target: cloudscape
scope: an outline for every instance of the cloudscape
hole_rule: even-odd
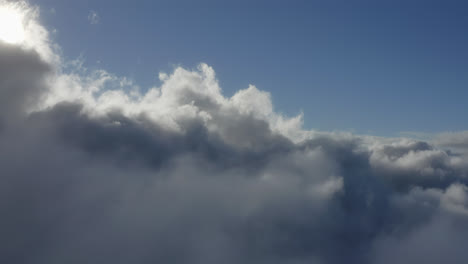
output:
[[[81,59],[67,59],[66,50],[51,37],[52,31],[40,21],[45,9],[32,3],[1,0],[0,8],[0,263],[182,263],[295,263],[337,264],[342,263],[465,263],[468,258],[468,132],[442,128],[445,132],[423,137],[389,137],[355,134],[347,132],[304,129],[304,114],[289,116],[276,109],[267,87],[246,86],[229,96],[224,94],[213,67],[203,62],[194,67],[175,67],[172,71],[158,73],[158,83],[145,91],[131,78],[118,76],[102,68],[88,69]],[[91,9],[83,15],[83,23],[94,28],[105,22],[105,16]]]

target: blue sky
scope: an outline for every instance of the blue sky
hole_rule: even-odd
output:
[[[466,1],[117,1],[30,0],[41,7],[41,18],[44,24],[57,30],[54,39],[61,45],[65,57],[71,59],[83,55],[89,68],[103,68],[118,75],[129,77],[144,88],[158,83],[157,76],[160,71],[171,72],[175,66],[194,68],[199,62],[205,62],[214,68],[225,94],[231,95],[251,84],[270,92],[277,110],[290,116],[304,111],[305,127],[322,130],[342,130],[386,136],[408,131],[432,132],[468,130],[466,119],[468,91],[468,14]],[[91,11],[97,12],[99,22],[92,24],[87,18]]]

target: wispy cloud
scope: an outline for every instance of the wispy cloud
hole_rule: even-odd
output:
[[[98,13],[96,11],[92,10],[91,10],[88,15],[88,20],[90,24],[98,24],[100,21],[100,17]]]

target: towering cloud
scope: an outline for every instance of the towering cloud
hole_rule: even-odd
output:
[[[90,72],[77,63],[63,62],[45,33],[32,44],[0,43],[0,263],[286,263],[464,263],[468,256],[465,246],[468,241],[468,206],[466,136],[452,133],[442,134],[430,142],[399,138],[384,138],[302,130],[302,115],[289,118],[275,112],[269,94],[251,86],[228,98],[223,95],[212,68],[204,64],[193,70],[178,68],[171,74],[160,74],[161,85],[143,93],[129,80],[101,71]],[[26,34],[46,31],[38,22],[30,7],[21,4],[22,12],[29,12],[27,25],[35,25]]]

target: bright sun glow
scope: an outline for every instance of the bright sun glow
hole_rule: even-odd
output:
[[[23,14],[13,8],[9,7],[4,7],[0,6],[0,40],[10,44],[18,44],[22,42],[25,38],[25,34],[23,26]]]

